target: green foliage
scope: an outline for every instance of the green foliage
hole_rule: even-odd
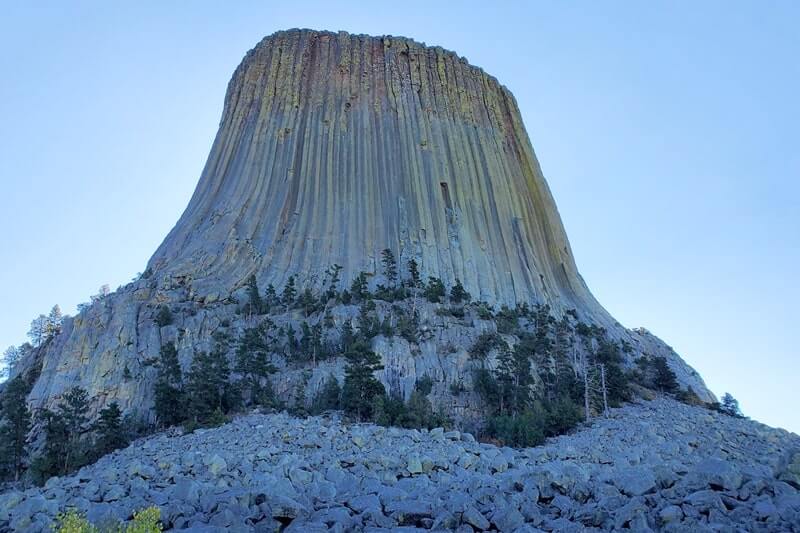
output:
[[[349,347],[345,355],[348,361],[345,371],[345,379],[342,394],[342,402],[344,410],[361,421],[370,419],[372,412],[375,397],[385,395],[385,390],[382,384],[375,377],[373,373],[383,368],[379,356],[369,349],[366,343],[361,340],[355,340]]]
[[[417,311],[412,311],[411,313],[399,312],[398,314],[397,329],[400,336],[410,343],[417,343],[419,339],[418,335],[419,327],[419,317]]]
[[[601,337],[598,341],[598,347],[595,357],[596,362],[604,365],[608,402],[611,407],[618,407],[625,401],[630,400],[629,378],[625,373],[622,367],[622,358],[619,347],[616,343]]]
[[[275,325],[270,319],[266,319],[256,326],[244,329],[236,347],[235,360],[235,370],[241,377],[241,390],[245,403],[249,405],[272,405],[274,401],[274,396],[269,378],[276,370],[270,359],[270,355],[274,348],[275,340],[271,333]]]
[[[503,305],[494,317],[498,332],[505,334],[511,334],[516,333],[519,327],[519,316],[516,309],[511,309],[507,306]]]
[[[352,297],[357,301],[362,301],[368,298],[370,295],[368,288],[368,274],[362,270],[352,282],[350,290]]]
[[[669,393],[676,393],[679,389],[676,375],[669,366],[665,356],[653,357],[652,363],[654,375],[653,378],[653,386],[658,390]]]
[[[117,449],[125,447],[128,444],[122,421],[122,413],[117,402],[112,402],[99,412],[99,420],[95,422],[94,429],[97,433],[97,439],[95,443],[94,456],[99,457],[109,453]]]
[[[490,417],[487,423],[486,431],[489,436],[500,441],[503,445],[521,447],[529,447],[536,446],[543,443],[545,439],[543,428],[543,420],[530,410],[522,413],[510,415],[501,415]]]
[[[506,350],[509,346],[498,333],[489,332],[485,332],[480,334],[473,345],[469,350],[470,354],[473,359],[485,359],[492,350]]]
[[[375,301],[369,300],[362,304],[360,309],[358,321],[359,321],[359,335],[364,339],[368,341],[380,333],[380,322],[377,316]]]
[[[281,303],[289,308],[295,303],[296,295],[295,278],[293,275],[288,278],[285,286],[281,295]]]
[[[164,327],[173,324],[173,317],[170,308],[166,304],[162,304],[159,308],[155,318],[155,321],[158,327]]]
[[[397,283],[398,275],[396,259],[391,249],[387,248],[382,251],[382,257],[381,261],[383,266],[385,276],[389,287],[395,287]]]
[[[74,509],[70,509],[56,517],[56,522],[53,526],[53,531],[57,533],[108,533],[160,533],[163,529],[160,519],[160,509],[154,505],[134,513],[132,521],[126,524],[121,524],[111,527],[104,527],[102,530],[90,523],[83,514]]]
[[[731,394],[726,392],[723,396],[721,404],[718,404],[717,410],[722,413],[733,417],[740,418],[744,418],[744,417],[739,406],[738,400],[735,399]]]
[[[307,316],[315,313],[321,309],[323,304],[315,297],[310,288],[305,288],[301,293],[297,301],[297,307],[301,308]]]
[[[168,343],[161,348],[160,357],[158,364],[158,375],[155,385],[154,397],[155,409],[157,419],[162,426],[171,426],[179,424],[186,419],[186,395],[184,387],[182,370],[180,364],[176,347],[173,343]]]
[[[432,380],[428,377],[424,377],[418,381],[407,403],[403,402],[402,398],[393,396],[383,395],[376,397],[373,402],[373,421],[379,425],[388,426],[395,426],[407,428],[430,428],[446,426],[447,421],[444,417],[434,411],[431,403],[427,397],[432,387]]]
[[[18,480],[23,470],[25,460],[27,456],[26,443],[26,438],[31,426],[31,414],[28,408],[26,400],[27,395],[30,391],[30,386],[22,376],[19,375],[7,383],[0,399],[0,411],[3,417],[0,427],[0,479],[11,479]]]
[[[268,312],[279,305],[280,305],[280,299],[277,294],[276,290],[273,284],[269,283],[266,289],[264,297],[262,300],[266,312]]]
[[[424,295],[429,302],[434,303],[441,303],[446,294],[445,287],[441,279],[432,276],[428,278],[428,282],[424,290]]]
[[[461,279],[456,278],[455,283],[450,292],[450,300],[454,303],[470,302],[471,296],[465,289],[460,280]]]
[[[478,316],[481,320],[492,320],[494,316],[492,311],[488,305],[484,302],[477,302],[475,309]]]
[[[36,483],[44,483],[50,476],[67,474],[86,464],[88,460],[88,447],[83,436],[89,431],[88,411],[89,403],[88,393],[83,388],[75,387],[68,391],[54,410],[44,409],[37,414],[45,437],[45,444],[41,454],[31,463]]]
[[[328,287],[325,296],[326,300],[331,300],[335,298],[337,294],[338,289],[338,285],[340,281],[340,273],[343,267],[337,264],[333,264],[329,268],[327,272],[328,280]]]
[[[408,263],[408,268],[409,276],[408,285],[413,288],[417,288],[421,287],[422,283],[418,264],[415,259],[411,259]]]
[[[195,357],[189,372],[186,386],[188,401],[188,413],[190,418],[194,423],[202,425],[213,423],[217,410],[227,413],[237,406],[240,396],[230,382],[230,371],[227,358],[221,349],[217,348],[212,353],[200,352]]]
[[[260,294],[255,275],[253,274],[248,278],[247,287],[247,291],[249,298],[250,311],[254,314],[260,314],[267,311],[266,306]]]

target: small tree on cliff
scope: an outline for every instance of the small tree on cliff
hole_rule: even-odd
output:
[[[117,449],[127,446],[127,439],[123,430],[122,415],[121,411],[117,402],[111,402],[108,406],[101,410],[99,414],[99,418],[95,424],[94,428],[98,435],[95,445],[95,455],[99,457],[109,453]]]
[[[252,274],[248,279],[247,288],[248,298],[249,296],[250,311],[254,314],[262,314],[265,310],[265,306],[261,296],[259,290],[256,278],[254,274]]]
[[[155,406],[156,416],[160,424],[164,426],[172,426],[182,423],[186,418],[186,399],[182,372],[178,357],[177,349],[174,344],[170,343],[162,347],[158,367],[159,373],[155,386]]]
[[[294,303],[296,298],[296,294],[295,277],[290,275],[283,290],[281,297],[281,301],[287,308],[291,307]]]
[[[458,304],[462,302],[467,302],[471,299],[471,295],[466,291],[460,280],[461,279],[456,278],[454,286],[451,289],[450,296],[451,302]]]
[[[26,438],[31,426],[31,414],[27,406],[26,397],[30,389],[26,382],[20,375],[7,383],[0,402],[3,418],[0,424],[0,472],[3,478],[12,478],[17,481],[23,469],[25,459],[27,455],[26,445]]]
[[[90,429],[88,417],[89,398],[87,392],[79,387],[74,387],[67,392],[55,410],[44,409],[37,414],[41,422],[45,438],[45,443],[42,454],[35,459],[33,463],[34,476],[40,483],[54,475],[63,475],[83,466],[87,462],[89,450],[85,442],[84,436]]]
[[[342,396],[342,403],[345,411],[355,416],[360,420],[368,420],[371,416],[375,398],[386,394],[382,384],[375,377],[373,373],[384,368],[380,363],[380,357],[371,350],[366,343],[359,339],[352,343],[345,355],[348,361],[345,371],[345,378]]]
[[[654,371],[653,382],[654,386],[659,390],[669,393],[673,393],[679,390],[677,379],[675,374],[669,366],[665,357],[660,356],[654,358],[652,362]]]
[[[388,285],[391,289],[396,286],[398,275],[396,259],[391,249],[387,248],[382,251],[382,257],[381,261],[384,269],[384,274],[387,280]]]

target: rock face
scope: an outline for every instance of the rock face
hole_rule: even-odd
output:
[[[578,274],[559,215],[525,131],[513,95],[495,79],[453,53],[402,38],[362,36],[311,31],[287,31],[267,37],[248,53],[230,81],[219,131],[194,196],[180,220],[148,264],[157,276],[189,276],[199,294],[225,294],[255,273],[261,285],[282,286],[291,274],[303,285],[322,284],[325,270],[335,262],[343,266],[342,279],[351,280],[361,271],[380,273],[380,251],[391,248],[402,265],[414,257],[424,274],[440,277],[449,287],[458,277],[474,297],[494,303],[547,302],[556,310],[577,309],[589,319],[604,325],[614,323],[597,303]]]
[[[362,271],[369,273],[372,288],[383,282],[379,253],[386,248],[393,250],[401,271],[415,258],[423,276],[439,276],[449,288],[458,277],[472,296],[492,304],[548,303],[557,315],[573,308],[582,321],[605,327],[612,338],[630,343],[629,365],[639,355],[666,356],[684,389],[690,387],[704,401],[715,400],[699,376],[671,348],[644,330],[625,330],[596,302],[578,273],[560,218],[523,126],[513,96],[493,78],[451,52],[405,39],[294,30],[268,36],[247,54],[229,84],[219,132],[193,198],[181,218],[151,259],[144,277],[101,299],[64,324],[63,331],[20,364],[13,372],[41,371],[29,399],[34,408],[52,404],[70,387],[81,386],[95,399],[94,410],[115,399],[128,414],[149,417],[156,371],[151,364],[165,343],[176,343],[185,370],[197,352],[211,349],[214,333],[236,334],[253,323],[240,313],[247,279],[253,274],[263,290],[271,282],[279,291],[290,275],[296,277],[298,289],[327,287],[325,272],[334,263],[342,265],[340,289]],[[448,394],[450,384],[471,380],[467,350],[480,332],[494,328],[470,312],[462,321],[440,316],[433,307],[419,306],[425,338],[413,347],[400,338],[376,339],[372,346],[387,367],[380,377],[389,390],[399,386],[406,397],[417,378],[428,374],[436,379],[435,398],[452,412],[471,408]],[[292,369],[283,364],[275,388],[283,394],[292,391],[303,369],[311,373],[309,394],[329,372],[341,376],[342,360],[314,368]],[[358,315],[354,306],[333,306],[336,328]],[[173,324],[159,326],[155,317],[161,304],[172,308]],[[298,331],[301,317],[288,313],[279,320]]]
[[[610,419],[596,419],[592,426],[553,440],[539,448],[517,450],[478,443],[468,434],[458,432],[402,430],[364,425],[345,426],[335,418],[294,419],[285,415],[249,415],[220,428],[177,437],[157,436],[135,443],[68,477],[51,479],[44,488],[0,494],[0,531],[47,531],[55,514],[71,506],[83,511],[96,523],[108,518],[127,520],[133,511],[151,505],[159,506],[165,526],[196,531],[342,531],[397,531],[399,527],[459,531],[603,531],[625,529],[637,531],[794,531],[800,522],[800,486],[784,480],[800,442],[798,435],[663,399],[612,411]]]

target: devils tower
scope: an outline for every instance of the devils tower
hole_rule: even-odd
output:
[[[152,258],[149,266],[158,274],[191,276],[198,291],[212,293],[227,290],[254,273],[261,284],[283,285],[289,275],[296,275],[303,284],[319,284],[329,264],[343,265],[342,277],[349,280],[361,271],[378,272],[381,249],[392,248],[401,263],[414,257],[425,275],[439,276],[448,286],[458,277],[473,296],[492,303],[545,302],[558,309],[576,308],[594,321],[609,322],[609,318],[589,292],[578,273],[555,204],[541,172],[512,94],[492,77],[451,52],[403,38],[363,36],[292,30],[267,37],[249,52],[230,80],[218,134],[193,198],[179,222]]]
[[[556,318],[569,314],[583,323],[603,328],[609,338],[625,346],[625,365],[631,368],[639,357],[665,356],[682,387],[705,401],[715,400],[698,375],[673,350],[645,330],[628,330],[616,322],[593,297],[579,274],[557,209],[526,133],[513,95],[495,79],[454,53],[407,39],[290,29],[267,37],[246,55],[229,82],[218,133],[192,199],[181,218],[152,257],[142,278],[95,302],[76,317],[66,319],[59,334],[34,351],[15,371],[38,374],[28,400],[35,406],[51,405],[70,387],[81,386],[95,399],[94,410],[115,399],[128,414],[152,421],[154,365],[165,345],[175,346],[184,369],[188,369],[197,354],[215,350],[234,354],[235,344],[214,348],[220,334],[235,339],[255,319],[242,309],[250,282],[280,290],[291,281],[318,299],[330,285],[330,267],[339,265],[340,290],[363,272],[370,290],[387,284],[381,264],[382,251],[391,250],[402,273],[413,260],[423,280],[440,279],[447,290],[460,281],[473,300],[490,309],[546,304]],[[385,386],[407,397],[421,376],[434,378],[433,399],[457,413],[476,407],[476,399],[455,400],[449,390],[468,381],[474,364],[468,352],[483,328],[474,312],[456,322],[415,298],[412,311],[420,316],[423,340],[396,341],[388,334],[370,340],[384,367],[378,375]],[[290,394],[302,380],[308,387],[304,401],[310,401],[327,374],[342,376],[344,363],[333,348],[330,361],[303,365],[277,354],[274,386],[278,394]],[[357,323],[357,308],[321,300],[330,330],[321,336],[335,346],[344,323]],[[278,322],[282,334],[322,322],[322,312],[301,319],[290,308]],[[376,312],[392,327],[398,320],[393,307],[381,304]],[[168,323],[157,316],[165,307],[171,317]]]

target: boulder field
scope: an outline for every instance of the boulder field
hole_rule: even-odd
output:
[[[515,449],[478,442],[469,434],[441,429],[422,431],[346,423],[337,415],[301,419],[282,414],[249,414],[218,428],[179,435],[175,430],[137,441],[68,477],[50,479],[44,487],[0,494],[0,531],[48,531],[57,513],[75,507],[97,524],[110,520],[128,520],[136,509],[158,505],[165,528],[198,531],[415,531],[424,529],[464,531],[593,531],[627,529],[638,531],[800,531],[800,437],[789,432],[661,398],[612,410],[609,418],[599,418],[573,433],[549,440],[543,447]]]

